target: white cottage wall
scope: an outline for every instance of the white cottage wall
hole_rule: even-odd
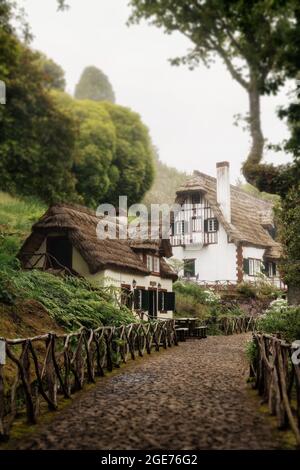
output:
[[[195,274],[198,275],[198,279],[210,282],[221,281],[236,281],[237,277],[236,256],[236,245],[233,243],[228,243],[227,233],[226,233],[224,228],[220,225],[218,233],[218,243],[206,245],[198,250],[193,250],[192,245],[188,247],[173,247],[173,258],[181,260],[195,258]]]

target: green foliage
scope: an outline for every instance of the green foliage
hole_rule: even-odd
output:
[[[75,133],[73,123],[68,116],[57,109],[44,86],[43,74],[37,65],[37,56],[29,48],[24,46],[11,32],[1,27],[0,32],[1,54],[0,77],[6,82],[7,96],[7,104],[0,107],[0,170],[1,186],[3,190],[24,195],[36,195],[48,202],[75,198],[75,181],[71,172],[73,160],[73,152]]]
[[[237,293],[244,297],[249,299],[253,298],[262,299],[273,299],[282,296],[282,291],[272,284],[268,279],[268,278],[261,274],[260,277],[258,276],[255,284],[250,282],[244,281],[238,284],[237,289],[236,288]]]
[[[130,4],[133,10],[130,22],[134,23],[146,19],[156,26],[161,27],[169,34],[176,32],[181,33],[191,41],[192,46],[185,56],[176,58],[172,60],[173,65],[186,64],[192,69],[202,63],[208,66],[219,56],[236,82],[240,84],[247,93],[249,98],[249,114],[247,118],[252,140],[252,147],[243,168],[244,174],[249,182],[254,182],[257,187],[262,172],[278,174],[277,169],[271,165],[264,165],[260,163],[263,157],[264,139],[261,128],[260,117],[260,95],[275,94],[284,83],[286,78],[282,70],[288,56],[297,57],[293,46],[300,43],[297,36],[299,25],[299,3],[295,0],[289,0],[284,2],[263,0],[251,2],[247,0],[205,0],[200,2],[175,0],[131,0]]]
[[[202,320],[207,320],[210,316],[210,310],[208,306],[196,300],[193,296],[189,295],[185,295],[176,291],[176,317],[193,317],[198,318]]]
[[[215,294],[210,290],[206,290],[202,288],[195,283],[189,282],[178,281],[174,283],[173,288],[174,292],[194,297],[195,300],[204,304],[218,304],[221,298],[216,294]]]
[[[102,324],[118,324],[136,321],[131,312],[126,308],[118,305],[117,299],[119,294],[118,290],[111,288],[96,289],[87,281],[81,278],[69,277],[64,278],[40,271],[21,271],[16,256],[23,241],[31,229],[31,225],[44,212],[45,208],[38,200],[30,199],[21,200],[10,196],[4,193],[0,193],[0,302],[8,304],[27,299],[34,299],[42,304],[57,323],[69,329],[75,329],[82,325],[90,328],[94,328]]]
[[[252,340],[249,340],[246,345],[245,351],[246,355],[246,356],[250,364],[254,363],[258,357],[258,350],[256,342]]]
[[[115,95],[111,84],[108,78],[102,71],[97,68],[93,66],[90,66],[85,68],[75,89],[75,98],[81,100],[108,101],[114,103],[115,101]]]
[[[130,205],[140,201],[147,190],[151,187],[154,177],[153,156],[153,152],[148,130],[142,122],[138,114],[126,108],[106,102],[102,104],[109,114],[116,131],[116,149],[113,161],[115,170],[114,175],[114,182],[119,192],[116,194],[113,184],[108,192],[107,199],[113,204],[118,204],[118,195],[126,195],[128,198],[128,204]]]
[[[261,332],[272,334],[279,334],[284,339],[288,341],[293,341],[300,338],[300,307],[287,307],[279,309],[277,305],[274,305],[272,309],[272,306],[263,316],[259,318],[257,325],[257,330]]]
[[[153,151],[154,157],[154,163],[155,175],[153,184],[145,195],[143,199],[143,203],[150,207],[151,204],[173,204],[176,196],[176,192],[181,185],[185,182],[187,176],[186,173],[179,171],[175,168],[170,167],[159,160],[158,154],[156,149],[154,147]],[[168,184],[165,184],[167,180]]]
[[[60,109],[71,117],[77,125],[77,136],[75,150],[75,158],[73,169],[77,181],[76,191],[87,206],[97,207],[102,201],[117,205],[119,195],[127,195],[129,204],[139,202],[152,183],[153,177],[152,149],[148,131],[141,121],[139,115],[126,108],[106,102],[81,101],[72,99],[69,95],[53,92],[52,95]]]
[[[220,303],[220,297],[211,290],[206,290],[194,283],[178,281],[173,285],[173,289],[176,294],[176,315],[184,317],[196,317],[202,320],[207,320],[213,316],[216,316]]]
[[[25,198],[22,200],[11,196],[5,193],[0,192],[0,268],[8,267],[17,268],[19,263],[16,256],[25,237],[27,236],[31,229],[32,224],[42,215],[46,208],[41,202],[32,198]]]
[[[11,305],[14,303],[15,299],[15,295],[11,286],[8,278],[0,272],[0,302],[4,303],[5,304]]]
[[[11,270],[1,271],[2,282],[6,285],[10,285],[7,294],[19,300],[26,299],[33,299],[39,302],[45,307],[49,314],[57,323],[70,330],[76,329],[80,326],[84,326],[88,328],[95,328],[101,325],[116,325],[136,321],[131,312],[125,307],[119,307],[113,294],[108,290],[104,289],[96,289],[87,281],[83,279],[72,277],[67,277],[61,278],[48,273],[36,270],[26,271]]]
[[[237,292],[247,298],[255,298],[257,294],[257,292],[256,287],[252,284],[248,282],[244,281],[245,282],[241,282],[237,287]]]
[[[40,53],[35,53],[19,41],[12,26],[14,9],[12,2],[2,1],[0,5],[0,17],[2,26],[0,30],[1,57],[0,70],[0,78],[5,81],[7,90],[7,104],[0,107],[0,168],[1,188],[9,193],[30,196],[37,196],[48,204],[62,201],[79,202],[94,207],[103,202],[117,203],[119,194],[127,195],[130,204],[139,202],[152,183],[153,177],[152,149],[148,131],[142,123],[139,116],[128,109],[105,102],[78,101],[59,93],[64,87],[64,74],[61,68],[50,59]],[[113,99],[103,95],[101,99]]]
[[[56,63],[50,58],[49,58],[44,54],[38,51],[37,56],[36,64],[43,76],[44,84],[45,87],[51,89],[56,89],[64,92],[66,86],[65,73],[61,66]]]
[[[254,196],[264,200],[269,201],[275,204],[279,202],[280,202],[280,197],[276,194],[272,194],[265,192],[263,192],[259,191],[259,189],[252,185],[248,183],[239,183],[237,186],[244,191]]]
[[[299,286],[300,282],[300,185],[298,181],[290,189],[282,201],[281,208],[277,210],[277,214],[279,222],[279,237],[283,245],[283,255],[280,266],[280,270],[284,280],[288,286]]]

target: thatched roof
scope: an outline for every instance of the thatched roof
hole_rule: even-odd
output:
[[[143,246],[143,240],[100,239],[97,237],[96,228],[100,220],[93,211],[81,206],[66,204],[58,204],[50,207],[44,215],[33,225],[31,234],[24,243],[20,251],[19,256],[21,262],[25,263],[28,258],[27,253],[33,253],[39,250],[42,243],[49,233],[57,233],[67,235],[71,243],[79,252],[89,267],[89,271],[93,274],[101,270],[109,268],[140,273],[146,275],[150,274],[148,269],[139,256],[135,249],[135,244],[140,246],[147,250],[151,249],[161,256],[171,257],[172,252],[168,241],[152,240],[150,246],[147,240]],[[170,277],[170,271],[162,269],[161,276]]]
[[[231,224],[226,221],[217,200],[216,189],[217,184],[216,179],[195,170],[193,176],[186,181],[177,192],[177,202],[181,202],[186,194],[202,191],[216,217],[225,229],[231,240],[237,243],[242,242],[243,244],[272,249],[272,255],[275,256],[277,250],[277,257],[280,256],[278,248],[279,245],[270,235],[266,228],[274,226],[273,217],[273,206],[272,202],[266,201],[251,195],[236,186],[231,185]]]

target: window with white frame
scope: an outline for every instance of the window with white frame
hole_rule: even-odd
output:
[[[147,255],[146,259],[147,263],[147,269],[152,272],[159,273],[160,271],[160,266],[159,259],[157,256]]]
[[[269,277],[273,277],[276,276],[276,263],[272,262],[269,262],[268,265],[268,275]]]
[[[255,276],[261,273],[262,271],[262,261],[258,259],[249,258],[249,275],[251,276]]]
[[[218,222],[216,218],[211,218],[207,219],[207,231],[210,233],[217,232],[218,228]]]
[[[153,272],[157,272],[156,273],[160,272],[159,265],[159,258],[154,256],[153,259]]]

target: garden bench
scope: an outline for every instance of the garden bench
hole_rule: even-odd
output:
[[[192,336],[196,338],[206,338],[207,336],[206,332],[207,328],[206,326],[197,326],[199,327],[195,327],[192,332]]]
[[[179,327],[181,328],[176,328],[176,333],[178,341],[185,341],[187,336],[188,336],[189,332],[189,328]]]

